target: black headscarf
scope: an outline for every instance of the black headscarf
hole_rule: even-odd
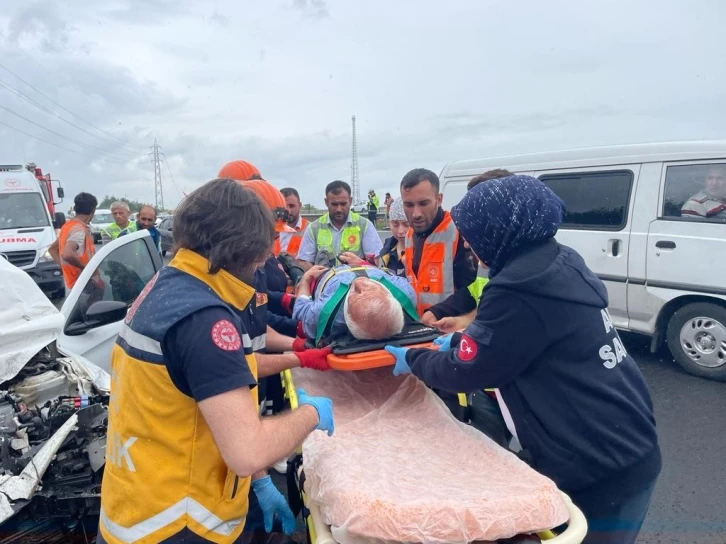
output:
[[[469,244],[474,252],[490,269],[490,278],[499,273],[511,256],[513,251],[525,245],[546,240],[554,237],[562,221],[564,210],[564,204],[558,196],[541,181],[530,176],[516,175],[482,182],[468,191],[461,201],[452,208],[451,215],[460,233]]]

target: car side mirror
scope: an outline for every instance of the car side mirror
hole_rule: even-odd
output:
[[[57,194],[59,198],[63,199],[65,195],[64,194],[64,190],[62,187],[58,187],[57,190]]]
[[[84,334],[90,330],[101,326],[117,322],[123,320],[126,315],[128,307],[126,303],[118,301],[99,301],[92,304],[85,313],[83,321],[75,322],[68,325],[64,331],[67,336],[78,336]]]
[[[55,229],[59,229],[63,227],[63,226],[66,222],[66,218],[64,214],[60,212],[56,212],[54,218],[53,225]]]

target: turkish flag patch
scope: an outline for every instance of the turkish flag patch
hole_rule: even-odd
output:
[[[240,336],[235,326],[229,320],[219,320],[213,326],[211,332],[212,339],[215,345],[219,348],[226,351],[236,351],[240,349],[242,344]]]
[[[477,344],[472,338],[465,334],[463,334],[459,343],[458,358],[464,362],[468,362],[472,360],[476,357],[477,351]]]

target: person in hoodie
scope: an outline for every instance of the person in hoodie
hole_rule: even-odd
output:
[[[412,373],[429,386],[453,392],[468,392],[493,386],[509,429],[523,447],[521,455],[537,470],[552,479],[585,514],[590,529],[584,544],[634,544],[642,525],[662,463],[651,399],[644,378],[621,342],[607,310],[607,290],[575,251],[553,239],[562,220],[564,204],[543,182],[528,176],[515,175],[478,184],[450,211],[455,224],[478,258],[490,268],[490,280],[482,295],[475,320],[462,332],[437,339],[442,351],[385,347],[397,358],[393,374]]]

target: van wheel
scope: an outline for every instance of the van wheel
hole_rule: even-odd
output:
[[[684,306],[676,311],[670,319],[666,333],[669,349],[678,364],[690,374],[718,381],[726,381],[726,309],[718,305],[709,303],[692,303]]]

